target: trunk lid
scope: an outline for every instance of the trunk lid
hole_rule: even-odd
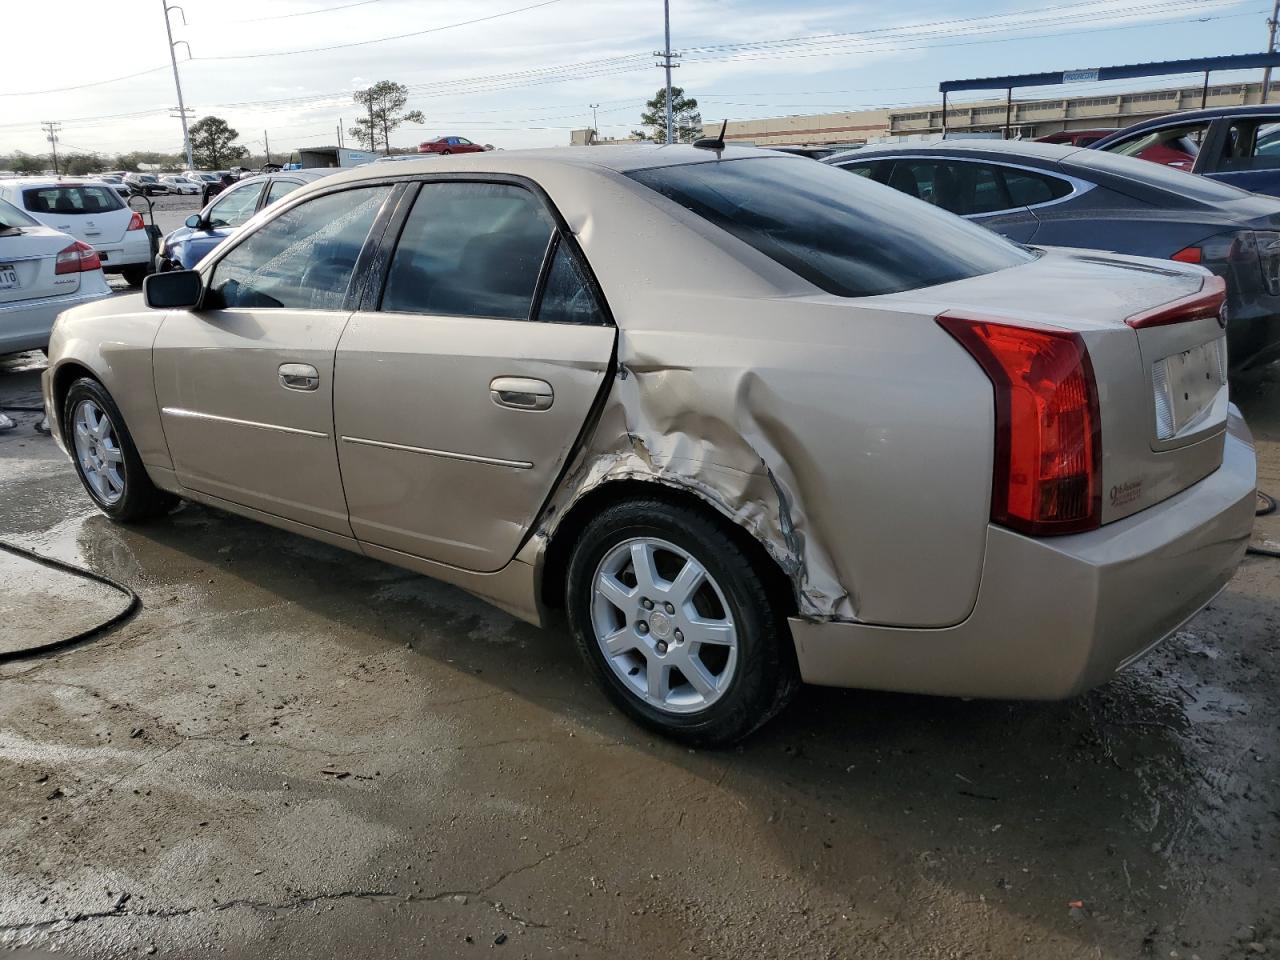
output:
[[[1051,249],[1033,263],[916,292],[929,295],[940,313],[948,311],[1018,325],[1041,325],[1078,332],[1088,351],[1096,382],[1101,433],[1101,519],[1104,524],[1128,516],[1186,489],[1221,465],[1228,403],[1227,396],[1225,333],[1218,316],[1223,281],[1201,268],[1177,263],[1080,250]]]
[[[57,254],[71,244],[71,237],[45,226],[21,226],[19,230],[0,233],[0,304],[8,304],[28,300],[73,293],[79,289],[80,273],[57,275],[55,271]]]

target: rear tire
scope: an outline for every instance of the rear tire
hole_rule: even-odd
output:
[[[121,269],[121,275],[131,287],[136,287],[141,286],[145,278],[151,271],[147,265],[130,265]]]
[[[138,522],[167,513],[178,498],[155,487],[147,474],[120,412],[110,395],[100,383],[90,378],[81,378],[72,383],[64,401],[62,417],[63,435],[82,483],[96,505],[111,519],[124,523]]]
[[[580,652],[610,699],[632,719],[672,739],[696,745],[724,745],[747,736],[781,710],[799,688],[799,676],[787,624],[753,559],[723,525],[698,510],[655,499],[616,503],[589,522],[580,535],[569,560],[566,588],[567,616]]]

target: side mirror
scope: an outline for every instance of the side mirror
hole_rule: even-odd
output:
[[[175,309],[195,307],[199,303],[203,288],[202,279],[199,273],[193,270],[185,270],[152,274],[144,278],[143,293],[146,306],[155,309]]]
[[[185,227],[193,229],[200,229],[204,222],[200,214],[193,214],[184,221]]]

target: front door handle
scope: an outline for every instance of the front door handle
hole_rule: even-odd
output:
[[[503,376],[493,379],[490,384],[491,399],[497,405],[515,409],[539,411],[549,409],[554,402],[554,392],[552,386],[545,381],[539,379]]]
[[[301,391],[316,391],[319,385],[319,374],[315,367],[307,364],[295,363],[286,363],[279,366],[278,372],[281,385],[287,389]]]

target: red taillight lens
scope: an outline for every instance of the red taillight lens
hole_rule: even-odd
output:
[[[1170,259],[1178,262],[1194,264],[1200,264],[1203,259],[1203,251],[1198,246],[1189,246],[1178,251],[1171,256]]]
[[[76,241],[58,253],[55,262],[55,274],[59,275],[76,273],[97,270],[101,268],[100,258],[96,250],[91,246],[81,241]]]
[[[936,320],[974,357],[994,385],[996,425],[991,521],[1030,535],[1073,533],[1096,528],[1100,524],[1101,450],[1097,387],[1087,349],[1079,334],[1063,330],[1015,326],[998,322],[943,313]]]
[[[133,212],[127,229],[128,231],[141,230],[145,228],[143,219],[137,211]]]

